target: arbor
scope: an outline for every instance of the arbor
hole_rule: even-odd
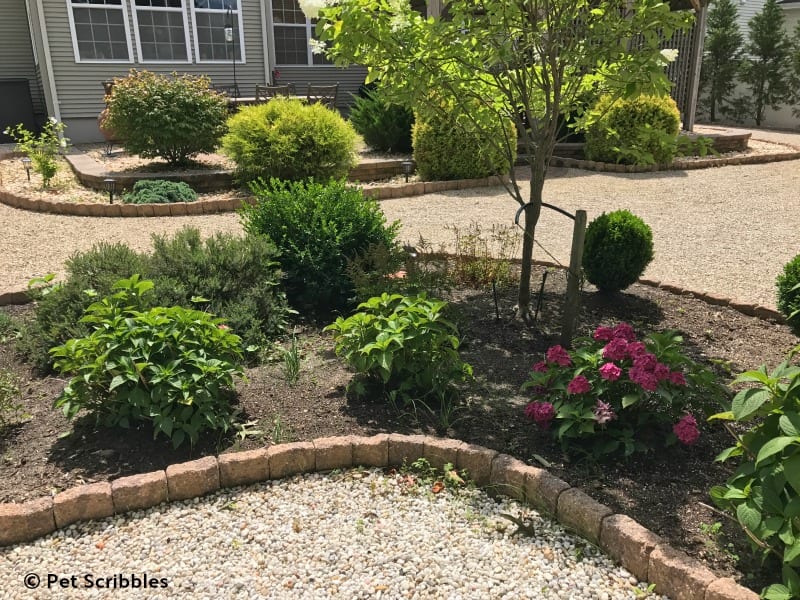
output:
[[[524,212],[524,232],[518,310],[521,317],[528,318],[530,301],[530,279],[535,233],[543,202],[543,187],[562,119],[569,114],[580,115],[602,92],[620,96],[644,91],[665,93],[669,86],[663,67],[670,60],[659,49],[659,41],[691,23],[691,14],[670,11],[669,6],[659,0],[508,0],[494,3],[487,0],[452,0],[445,3],[446,18],[427,18],[414,11],[405,0],[345,0],[320,10],[316,34],[329,45],[329,54],[338,64],[355,63],[368,66],[368,81],[380,80],[384,92],[403,104],[411,105],[421,114],[445,114],[454,106],[480,129],[496,131],[498,123],[511,117],[517,126],[521,146],[530,158],[529,202],[525,198],[512,168],[508,190]],[[517,137],[506,135],[498,143],[510,157]],[[468,109],[477,102],[487,109],[476,112]],[[316,4],[321,0],[304,0],[303,5]]]
[[[745,59],[742,71],[742,79],[750,88],[750,115],[759,127],[763,121],[765,108],[770,107],[776,110],[791,97],[790,78],[790,43],[784,28],[784,14],[776,0],[767,0],[762,10],[749,21],[749,42],[745,47]]]
[[[708,15],[706,38],[704,44],[705,49],[700,76],[700,84],[705,93],[705,100],[708,105],[710,121],[714,122],[717,117],[717,111],[725,112],[735,86],[735,78],[741,68],[742,60],[742,47],[744,38],[738,27],[736,20],[738,15],[737,7],[732,0],[716,0]]]

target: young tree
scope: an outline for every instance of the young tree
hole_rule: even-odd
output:
[[[543,202],[543,187],[563,116],[582,112],[602,92],[633,95],[641,91],[666,93],[670,86],[664,70],[671,52],[660,53],[659,43],[679,28],[688,27],[693,16],[684,12],[671,12],[669,6],[659,0],[452,0],[444,2],[446,18],[427,18],[410,9],[408,0],[344,0],[321,10],[316,34],[330,45],[329,54],[338,64],[353,63],[368,66],[368,81],[380,80],[383,89],[401,103],[412,106],[421,114],[458,110],[484,131],[497,131],[498,120],[515,120],[522,148],[531,159],[528,201],[512,168],[508,190],[524,212],[524,232],[520,284],[517,311],[526,321],[530,314],[530,280],[535,233]],[[499,142],[510,156],[517,139],[508,135]],[[324,0],[304,0],[303,4],[318,4]]]
[[[748,85],[750,92],[750,115],[759,127],[764,119],[764,111],[768,107],[776,110],[791,97],[790,78],[790,43],[784,28],[784,14],[776,0],[767,0],[762,10],[749,21],[749,42],[745,48],[746,57],[742,71],[742,80]]]
[[[705,93],[705,100],[708,106],[710,119],[713,123],[717,117],[717,111],[724,113],[735,86],[735,78],[741,67],[743,38],[736,21],[738,14],[736,6],[732,0],[716,0],[708,15],[706,38],[704,44],[705,49],[700,76],[700,84]]]

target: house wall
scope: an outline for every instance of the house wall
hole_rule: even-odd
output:
[[[37,77],[37,68],[32,47],[25,0],[1,0],[0,8],[0,80],[13,79],[24,79],[28,80],[33,107],[33,112],[41,119],[46,115],[41,89]],[[4,103],[9,100],[3,98],[0,102]]]
[[[126,75],[131,68],[163,73],[173,72],[208,75],[215,85],[233,85],[233,69],[231,63],[155,63],[139,62],[133,31],[134,24],[130,0],[126,2],[127,18],[131,29],[132,63],[77,63],[73,47],[66,0],[42,0],[61,118],[68,125],[67,136],[76,143],[102,140],[95,120],[104,107],[102,81]],[[266,26],[270,0],[242,0],[242,29],[244,36],[244,51],[245,63],[236,63],[236,79],[242,96],[254,96],[256,85],[268,82],[274,62],[269,60],[270,48],[264,41],[265,26],[269,38],[271,31]],[[364,79],[365,71],[360,68],[343,69],[331,66],[281,67],[281,82],[295,82],[299,93],[303,93],[309,81],[316,84],[341,83],[337,104],[344,106],[349,102],[349,92],[355,92]],[[190,14],[188,32],[193,60],[196,60]]]

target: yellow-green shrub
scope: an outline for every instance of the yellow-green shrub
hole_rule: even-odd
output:
[[[356,134],[352,127],[338,113],[319,104],[308,105],[293,99],[273,99],[267,103],[245,107],[228,120],[229,131],[222,139],[223,152],[236,162],[236,174],[240,181],[246,182],[261,178],[267,179],[300,180],[311,178],[322,181],[344,178],[357,161],[355,152]]]
[[[468,115],[455,112],[447,115],[423,116],[418,114],[412,131],[413,154],[419,176],[423,180],[447,180],[477,178],[508,173],[512,163],[516,158],[517,137],[513,122],[509,119],[503,132],[503,125],[492,115],[486,114]],[[481,124],[480,128],[473,122],[476,117]]]
[[[675,156],[680,125],[680,113],[674,100],[667,96],[662,97],[643,95],[630,99],[617,99],[605,94],[593,108],[594,118],[586,132],[585,154],[588,159],[605,162],[644,165],[670,163]]]

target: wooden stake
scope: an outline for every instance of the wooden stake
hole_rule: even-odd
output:
[[[580,307],[582,261],[587,220],[587,212],[579,209],[575,214],[566,296],[560,342],[566,348],[570,348],[576,322]]]

